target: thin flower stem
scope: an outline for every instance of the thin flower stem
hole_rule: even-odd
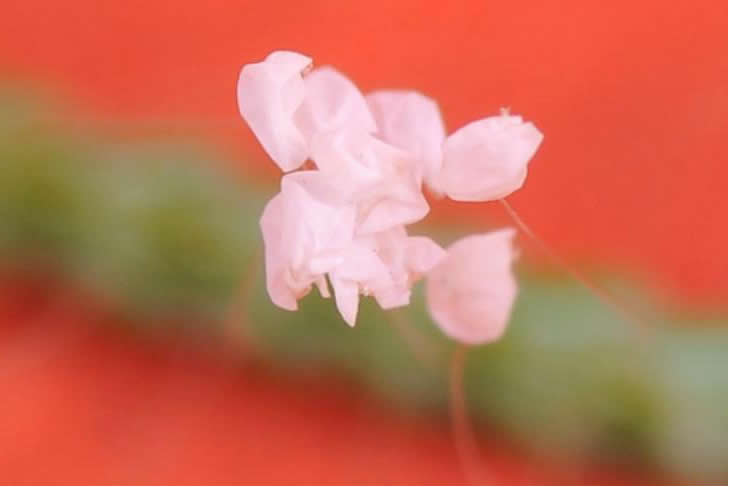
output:
[[[449,371],[449,407],[453,439],[456,449],[458,458],[465,476],[467,483],[479,485],[493,483],[490,474],[485,470],[480,457],[478,445],[474,432],[469,420],[464,384],[465,366],[468,348],[462,345],[458,345],[452,356]]]
[[[227,337],[239,345],[247,347],[249,352],[253,352],[256,347],[256,340],[253,333],[248,315],[249,300],[258,277],[260,267],[259,263],[262,258],[262,250],[258,247],[252,254],[246,267],[247,273],[241,282],[231,303],[224,321],[224,332]]]
[[[644,320],[636,316],[628,310],[612,296],[606,291],[594,283],[581,272],[556,253],[540,238],[533,232],[521,218],[510,204],[504,199],[500,199],[500,201],[506,211],[523,233],[535,243],[540,249],[545,254],[551,259],[566,270],[579,282],[592,292],[601,301],[616,312],[626,320],[638,326],[643,331],[650,329],[650,325]]]
[[[408,317],[404,315],[404,310],[396,310],[386,314],[390,323],[402,338],[407,347],[415,358],[425,367],[435,369],[439,367],[439,359],[438,352],[428,340],[416,327]]]

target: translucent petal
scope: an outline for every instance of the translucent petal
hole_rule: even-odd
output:
[[[335,300],[337,308],[345,321],[350,327],[355,327],[359,304],[359,290],[357,284],[349,280],[334,278],[330,277],[335,296]]]
[[[306,92],[302,72],[310,66],[312,61],[309,57],[291,51],[277,51],[269,55],[263,62],[246,65],[242,68],[237,85],[238,104],[240,113],[273,161],[284,171],[290,171],[301,166],[308,157],[308,149],[306,140],[294,123],[294,114],[304,100]]]
[[[279,307],[292,311],[297,310],[297,302],[295,292],[288,286],[285,276],[288,264],[282,238],[283,210],[283,199],[279,193],[268,202],[260,220],[260,226],[263,237],[265,249],[265,267],[267,291],[272,302]]]
[[[410,153],[420,166],[422,177],[429,182],[438,175],[442,162],[442,146],[445,139],[445,129],[438,104],[433,100],[416,91],[394,90],[382,90],[368,94],[366,99],[377,123],[378,135],[385,141],[397,147]]]
[[[458,241],[447,249],[446,254],[427,276],[426,289],[427,306],[432,317],[444,333],[454,339],[467,344],[481,344],[491,342],[501,337],[507,325],[517,293],[517,284],[511,269],[515,254],[512,245],[514,230],[508,229],[486,234],[469,236]]]
[[[479,120],[462,127],[447,138],[444,144],[444,159],[438,182],[438,189],[454,200],[461,201],[489,201],[503,198],[521,187],[527,175],[527,165],[537,150],[542,140],[543,136],[532,123],[524,123],[519,116],[500,115]]]
[[[304,79],[306,93],[303,102],[295,114],[296,125],[307,140],[319,133],[328,132],[349,126],[368,132],[374,132],[376,128],[375,122],[362,94],[351,80],[332,67],[326,66],[314,69]]]

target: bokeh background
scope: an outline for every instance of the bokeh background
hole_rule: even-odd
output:
[[[521,239],[520,296],[511,327],[503,342],[470,352],[465,376],[469,405],[489,480],[501,483],[727,483],[727,4],[719,1],[509,2],[480,1],[128,2],[5,0],[0,17],[0,369],[0,482],[7,483],[460,483],[465,481],[449,431],[446,366],[452,347],[433,327],[418,296],[410,309],[386,314],[366,304],[356,330],[345,329],[328,302],[312,297],[296,315],[275,309],[265,296],[257,219],[264,202],[276,191],[277,173],[237,114],[235,84],[241,66],[280,48],[298,50],[346,72],[365,91],[382,88],[415,88],[439,100],[449,130],[506,106],[533,121],[546,135],[524,188],[509,199],[521,216],[559,254],[612,293],[645,326],[637,327],[588,292],[527,239]],[[510,223],[498,205],[438,202],[423,227],[447,243],[462,234]]]

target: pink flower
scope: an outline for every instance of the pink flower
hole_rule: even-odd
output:
[[[344,200],[357,206],[357,234],[377,233],[400,225],[413,223],[422,219],[429,211],[428,203],[422,193],[415,168],[408,154],[390,145],[363,131],[349,127],[338,131],[317,135],[313,140],[311,145],[312,157],[323,176],[333,188],[341,194]]]
[[[373,236],[372,244],[377,254],[389,271],[389,281],[384,285],[369,291],[383,309],[389,309],[409,305],[412,286],[433,268],[445,254],[444,250],[430,238],[421,236],[408,236],[405,227],[400,226]]]
[[[521,187],[527,175],[527,166],[542,141],[543,136],[532,123],[525,123],[520,116],[512,116],[505,114],[489,117],[470,123],[455,132],[447,138],[444,144],[444,157],[439,179],[439,189],[452,199],[459,201],[489,201],[503,198]]]
[[[293,52],[277,50],[261,62],[244,66],[238,82],[239,111],[276,164],[287,174],[282,177],[281,190],[267,205],[259,222],[264,239],[267,290],[275,305],[288,310],[297,310],[297,301],[317,286],[322,297],[330,297],[330,284],[338,311],[349,326],[356,324],[360,296],[372,296],[384,310],[408,305],[414,283],[427,275],[427,306],[436,323],[448,336],[471,345],[499,339],[505,328],[518,290],[511,268],[515,254],[511,244],[513,229],[460,239],[446,251],[426,236],[409,236],[405,226],[423,219],[430,210],[421,188],[425,184],[457,201],[487,201],[502,198],[521,186],[527,174],[527,166],[542,140],[542,134],[531,124],[507,113],[470,123],[447,138],[437,103],[415,91],[383,90],[364,96],[348,78],[330,66],[309,71],[312,59]],[[310,158],[317,170],[294,171]]]
[[[353,205],[342,202],[341,195],[333,191],[320,171],[300,171],[283,176],[281,192],[268,203],[261,219],[261,227],[264,239],[267,289],[272,300],[277,306],[292,311],[297,309],[297,301],[311,290],[312,285],[316,285],[324,297],[330,297],[325,277],[329,277],[334,293],[337,307],[346,322],[351,326],[355,325],[360,295],[372,295],[385,309],[408,304],[412,284],[431,269],[443,255],[443,250],[427,237],[409,237],[404,227],[396,227],[380,233],[356,236],[356,210]]]
[[[437,244],[427,237],[409,237],[404,227],[397,227],[384,232],[356,238],[349,249],[344,254],[343,261],[328,274],[334,290],[338,309],[347,323],[351,326],[355,324],[360,295],[373,296],[384,310],[407,305],[410,301],[412,285],[438,263],[444,252]]]
[[[515,232],[512,228],[485,234],[468,236],[452,244],[446,251],[446,255],[427,275],[426,290],[427,306],[432,317],[444,333],[454,339],[467,344],[481,344],[494,341],[501,337],[509,320],[511,310],[517,294],[517,284],[511,268],[515,253],[511,243]]]
[[[308,159],[307,141],[294,122],[294,112],[301,106],[307,90],[301,74],[313,63],[309,57],[291,51],[275,51],[262,62],[245,65],[242,69],[237,85],[238,103],[240,113],[254,133],[267,153],[283,171],[290,171],[301,166]]]
[[[283,176],[281,192],[267,204],[260,222],[264,240],[267,289],[272,300],[277,306],[292,311],[297,309],[297,301],[311,290],[312,285],[317,285],[323,297],[330,297],[326,281],[327,275],[333,288],[338,309],[347,323],[354,327],[360,294],[373,295],[386,308],[404,305],[409,301],[411,285],[434,265],[444,252],[427,237],[409,237],[402,225],[380,233],[357,236],[357,208],[332,186],[321,171],[299,171]]]
[[[442,147],[445,137],[445,130],[438,104],[433,100],[416,91],[394,90],[382,90],[368,94],[366,99],[377,123],[378,135],[385,141],[409,153],[420,166],[423,178],[430,184],[436,180],[442,163]]]
[[[335,294],[336,306],[346,323],[351,327],[355,326],[359,304],[359,294],[368,294],[371,289],[378,289],[389,284],[388,269],[378,256],[374,249],[363,242],[354,242],[343,254],[343,258],[339,265],[335,266],[328,275]]]
[[[275,51],[262,62],[247,65],[242,68],[238,83],[238,99],[240,112],[259,140],[267,153],[282,170],[286,172],[299,168],[309,157],[309,143],[315,135],[340,129],[344,127],[353,127],[367,133],[376,131],[376,125],[364,97],[354,84],[343,74],[331,67],[321,67],[308,72],[312,62],[310,58],[297,53],[286,51]]]
[[[304,80],[306,93],[302,104],[295,114],[295,123],[306,140],[311,140],[316,134],[333,131],[345,127],[356,127],[365,132],[375,132],[376,126],[373,117],[362,94],[354,84],[344,75],[332,67],[324,66],[313,70],[305,76]]]
[[[315,171],[303,171],[285,176],[282,181],[282,190],[266,206],[260,221],[260,225],[264,240],[267,289],[273,304],[288,310],[297,310],[297,301],[310,291],[312,284],[316,284],[325,298],[329,296],[324,275],[330,270],[342,262],[344,252],[351,244],[354,232],[355,210],[352,206],[335,204],[319,197],[297,179],[301,175],[307,175]]]

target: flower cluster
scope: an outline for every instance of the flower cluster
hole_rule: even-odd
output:
[[[239,111],[273,161],[282,169],[281,191],[268,202],[260,221],[265,246],[266,286],[272,302],[283,309],[297,310],[297,301],[316,286],[323,297],[330,297],[330,285],[338,311],[350,326],[355,326],[360,296],[372,296],[384,310],[408,305],[413,283],[426,276],[427,305],[435,321],[448,336],[466,343],[483,343],[499,338],[506,325],[518,289],[510,267],[515,254],[512,245],[512,229],[466,237],[445,250],[428,237],[408,235],[406,226],[424,218],[430,210],[422,189],[460,201],[487,201],[501,199],[522,186],[528,164],[543,139],[534,125],[506,112],[473,122],[447,136],[437,102],[415,91],[380,90],[364,96],[348,78],[330,66],[312,69],[311,58],[291,51],[275,51],[262,62],[244,65],[237,85]]]

